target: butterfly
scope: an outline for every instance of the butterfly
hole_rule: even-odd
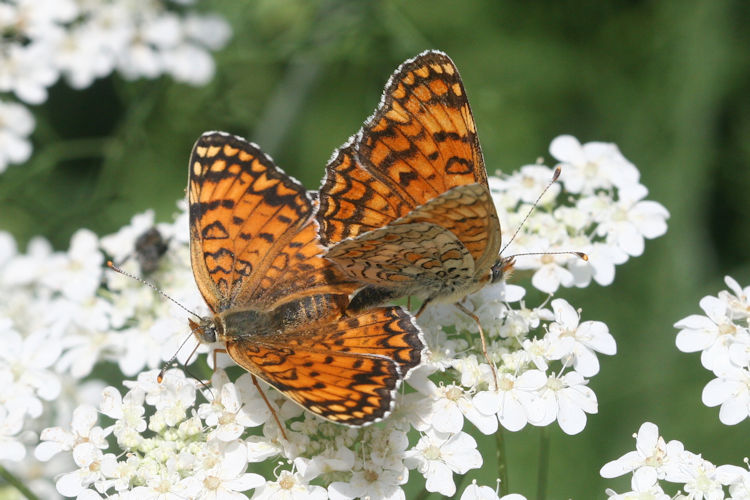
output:
[[[513,259],[500,256],[501,228],[488,186],[487,175],[474,121],[464,87],[456,67],[447,55],[438,51],[427,51],[401,64],[387,83],[379,106],[358,132],[334,154],[328,165],[320,190],[320,209],[317,213],[321,242],[329,248],[326,257],[350,278],[364,284],[351,300],[348,310],[357,311],[400,297],[415,296],[424,300],[416,316],[431,302],[457,303],[464,312],[474,316],[457,302],[487,284],[500,281],[513,266]]]
[[[316,200],[298,181],[282,172],[257,146],[239,137],[212,131],[199,137],[190,157],[188,186],[191,264],[198,288],[213,314],[190,324],[199,341],[206,343],[223,342],[228,355],[240,366],[271,385],[305,409],[328,420],[351,425],[362,425],[384,418],[391,410],[397,385],[420,362],[424,345],[420,331],[410,315],[399,307],[378,307],[344,316],[349,294],[358,287],[324,258],[315,220]]]

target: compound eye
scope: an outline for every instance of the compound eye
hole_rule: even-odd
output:
[[[491,267],[491,283],[496,283],[502,279],[503,277],[503,268],[501,263],[497,263]]]
[[[503,279],[507,279],[512,272],[513,268],[515,262],[514,257],[499,257],[495,264],[491,268],[491,283],[496,283]]]

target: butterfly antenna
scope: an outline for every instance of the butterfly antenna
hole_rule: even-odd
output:
[[[182,342],[175,353],[168,361],[164,363],[162,368],[157,376],[157,382],[160,383],[163,381],[164,375],[167,369],[171,367],[175,361],[179,353],[186,344],[188,340],[192,338],[192,335],[190,335]],[[191,358],[195,355],[200,344],[198,343],[186,360],[185,366]]]
[[[190,310],[173,298],[160,289],[155,285],[123,270],[117,266],[111,261],[107,261],[107,267],[118,273],[135,280],[149,287],[178,306],[185,311],[199,319],[202,319],[201,316]]]
[[[585,261],[589,260],[587,253],[576,251],[556,251],[554,252],[536,252],[520,253],[509,256],[508,255],[508,259],[513,258],[520,256],[548,255],[575,255]]]
[[[561,173],[561,167],[557,166],[550,181],[539,195],[526,215],[518,226],[513,234],[506,244],[501,248],[500,254],[502,254],[507,247],[511,244],[518,234],[539,203],[541,199],[551,186],[556,182],[559,177]]]
[[[558,179],[561,173],[561,167],[557,166],[550,181],[539,195],[526,215],[516,229],[512,236],[502,248],[500,254],[511,244],[535,209],[544,195],[549,189]],[[585,261],[588,261],[588,256],[586,253],[577,251],[559,251],[555,252],[542,252],[520,253],[508,257],[508,260],[518,256],[541,255],[575,255]]]

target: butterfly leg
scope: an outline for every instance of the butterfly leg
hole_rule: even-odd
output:
[[[270,403],[261,387],[256,379],[255,375],[251,374],[251,378],[253,383],[256,387],[259,393],[273,416],[274,419],[277,424],[284,439],[288,441],[283,425],[281,423],[275,410]],[[216,369],[217,363],[216,355],[219,353],[227,353],[227,349],[214,349],[213,354],[213,362],[214,370]]]
[[[251,377],[253,382],[264,401],[271,412],[277,424],[284,439],[288,441],[283,425],[281,423],[275,410],[271,405],[264,392],[259,384],[255,375],[251,374]]]
[[[483,354],[491,369],[493,375],[495,390],[497,390],[498,386],[497,375],[494,364],[489,358],[488,354],[487,349],[486,339],[480,322],[478,316],[461,304],[457,302],[455,305],[458,309],[471,318],[476,322],[480,336],[482,349]]]

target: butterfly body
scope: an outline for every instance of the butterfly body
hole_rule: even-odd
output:
[[[258,147],[238,137],[215,132],[205,134],[197,141],[190,159],[189,200],[191,261],[197,285],[213,314],[190,324],[198,340],[205,343],[222,342],[227,353],[236,363],[274,387],[306,409],[331,421],[361,426],[381,419],[391,411],[396,388],[405,375],[420,362],[424,345],[420,331],[409,314],[398,307],[373,308],[358,314],[344,315],[349,295],[359,287],[322,256],[324,248],[320,245],[314,215],[316,200],[294,179],[286,175]]]

